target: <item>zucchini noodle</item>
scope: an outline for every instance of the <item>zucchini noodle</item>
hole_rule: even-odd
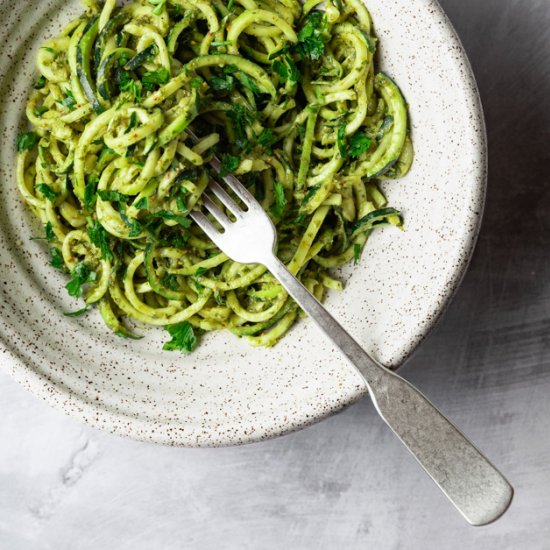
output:
[[[384,225],[402,226],[401,214],[389,206],[376,181],[406,175],[413,160],[406,105],[400,91],[390,77],[375,68],[376,39],[368,11],[360,0],[335,0],[324,3],[287,0],[145,0],[119,5],[113,0],[85,0],[86,12],[40,48],[37,57],[39,76],[25,110],[33,130],[18,135],[17,182],[23,200],[44,225],[54,267],[69,273],[68,294],[86,301],[80,315],[96,304],[107,326],[121,336],[134,337],[139,324],[186,329],[186,342],[164,348],[190,351],[196,342],[192,328],[205,331],[228,329],[254,345],[273,346],[299,317],[299,310],[271,274],[262,265],[241,265],[220,252],[187,215],[200,202],[210,177],[208,162],[213,155],[220,156],[224,173],[234,173],[256,197],[278,228],[278,256],[320,301],[328,289],[342,289],[341,283],[330,276],[329,270],[359,257],[373,228]],[[188,128],[200,136],[197,144],[185,133]]]

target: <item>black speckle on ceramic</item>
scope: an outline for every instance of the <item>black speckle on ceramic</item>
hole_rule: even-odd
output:
[[[146,330],[144,340],[129,343],[109,333],[96,312],[80,319],[66,318],[62,312],[78,309],[78,304],[67,296],[64,277],[49,266],[45,245],[29,239],[42,231],[20,200],[14,183],[15,137],[22,125],[26,97],[34,78],[34,57],[39,44],[82,10],[77,2],[30,0],[20,4],[0,0],[3,51],[0,61],[1,88],[0,121],[3,147],[0,153],[0,266],[3,276],[0,285],[0,350],[3,366],[28,389],[56,407],[99,428],[128,437],[172,445],[205,446],[237,444],[274,437],[322,419],[365,395],[365,385],[308,321],[303,319],[279,345],[270,350],[254,349],[227,333],[205,336],[197,352],[188,357],[160,350],[166,335],[158,329]],[[391,203],[404,212],[406,230],[385,229],[374,234],[359,266],[346,268],[341,274],[347,282],[344,293],[332,292],[326,304],[365,348],[384,364],[397,368],[422,341],[450,300],[465,271],[477,237],[484,202],[486,175],[485,131],[476,84],[461,45],[438,4],[428,0],[373,0],[369,4],[380,41],[382,68],[397,80],[409,104],[416,157],[411,173],[404,179],[384,186]]]

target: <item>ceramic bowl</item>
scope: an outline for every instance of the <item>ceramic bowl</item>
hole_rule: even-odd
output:
[[[308,319],[303,320],[273,349],[256,349],[226,332],[205,336],[196,352],[188,356],[161,350],[166,333],[152,328],[140,342],[120,340],[106,329],[97,312],[73,320],[62,315],[76,306],[64,290],[65,278],[50,267],[44,244],[29,239],[41,230],[18,197],[14,174],[16,133],[24,126],[24,104],[34,78],[34,53],[43,40],[57,33],[65,22],[82,11],[78,1],[32,0],[18,3],[0,0],[1,40],[3,47],[1,59],[0,126],[2,130],[0,224],[0,265],[1,269],[0,340],[3,367],[30,391],[57,408],[96,427],[124,436],[170,445],[207,446],[238,444],[274,437],[316,422],[366,395],[364,384]],[[416,159],[407,178],[384,185],[390,204],[402,210],[406,223],[405,231],[385,227],[371,237],[360,264],[346,268],[340,274],[347,283],[344,292],[331,292],[325,305],[375,358],[389,367],[399,367],[426,336],[450,300],[464,274],[476,240],[484,201],[486,178],[486,148],[482,109],[471,68],[456,34],[437,2],[429,0],[372,0],[368,3],[380,42],[380,58],[383,69],[397,80],[409,104]]]

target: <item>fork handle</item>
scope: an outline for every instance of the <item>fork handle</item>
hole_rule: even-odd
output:
[[[337,347],[357,370],[366,383],[371,398],[379,414],[467,521],[473,525],[483,525],[498,519],[507,509],[512,499],[513,489],[506,479],[489,461],[427,398],[409,383],[371,358],[331,315],[324,307],[287,269],[285,265],[274,256],[264,263],[298,304]]]

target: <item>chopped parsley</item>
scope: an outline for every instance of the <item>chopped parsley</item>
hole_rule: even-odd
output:
[[[161,68],[155,71],[145,73],[142,78],[143,89],[149,91],[153,91],[157,85],[162,85],[167,83],[170,79],[170,73],[165,67],[161,67]]]
[[[183,213],[187,212],[188,210],[185,195],[187,191],[185,188],[181,188],[176,198],[176,205],[179,211]]]
[[[144,210],[149,207],[149,199],[146,197],[141,197],[141,199],[140,199],[132,205],[136,210]]]
[[[230,92],[234,90],[235,84],[235,80],[232,75],[228,74],[223,77],[217,76],[212,76],[209,81],[209,85],[214,91],[219,92]]]
[[[195,273],[195,277],[200,277],[204,275],[208,270],[207,269],[203,267],[198,267]]]
[[[122,207],[119,211],[120,216],[129,229],[129,237],[132,238],[139,236],[142,232],[143,228],[139,221],[133,218],[129,218],[125,210]]]
[[[35,90],[39,90],[44,88],[45,87],[47,82],[46,78],[42,75],[37,79],[33,87]]]
[[[45,226],[45,239],[50,243],[55,241],[56,240],[56,236],[51,222],[48,221]]]
[[[36,189],[43,195],[43,197],[52,202],[57,198],[58,194],[54,191],[52,187],[47,184],[43,183],[41,183],[36,185]]]
[[[250,143],[246,131],[247,125],[254,120],[254,114],[246,108],[239,104],[235,104],[230,111],[227,111],[227,115],[233,123],[233,126],[235,134],[235,144],[239,149],[247,151],[250,149]]]
[[[162,285],[163,286],[173,291],[178,291],[180,288],[176,275],[172,274],[166,274],[160,281]]]
[[[17,136],[16,143],[17,151],[20,152],[33,149],[37,144],[40,138],[35,132],[28,132],[22,133]]]
[[[193,77],[190,82],[191,87],[195,89],[199,89],[202,86],[203,82],[202,78],[198,77]]]
[[[173,339],[163,345],[163,349],[169,351],[179,350],[185,353],[190,353],[197,347],[197,340],[192,325],[186,321],[185,322],[165,327]]]
[[[346,125],[342,125],[338,127],[337,136],[337,143],[340,154],[342,158],[357,158],[367,152],[372,143],[372,139],[362,132],[358,132],[353,135],[348,142],[345,133]]]
[[[71,273],[71,277],[69,283],[67,283],[66,288],[70,296],[81,298],[83,291],[83,286],[89,283],[96,281],[97,277],[96,273],[90,269],[90,267],[85,263],[78,263]]]
[[[325,39],[324,34],[327,28],[327,19],[322,11],[318,10],[314,10],[308,14],[302,27],[298,34],[298,42],[294,47],[294,49],[302,59],[315,61],[320,59],[325,50]]]
[[[133,204],[134,208],[139,209],[137,210],[147,209],[148,207],[148,199],[147,197],[143,197]]]
[[[130,197],[119,192],[114,191],[110,190],[98,190],[97,194],[100,198],[102,200],[106,202],[123,203],[125,204],[128,203]]]
[[[39,117],[43,114],[49,110],[48,107],[42,106],[38,106],[33,110],[33,114],[38,117]]]
[[[278,139],[270,128],[264,128],[258,138],[258,142],[268,154],[272,154],[272,145],[279,140]]]
[[[359,133],[354,134],[350,140],[349,145],[348,153],[351,158],[358,158],[367,151],[370,147],[372,143],[372,139],[367,136],[363,133],[357,132]]]
[[[272,64],[272,70],[279,74],[281,80],[281,84],[284,84],[288,81],[292,83],[297,83],[300,79],[300,74],[298,69],[292,58],[288,55],[285,55],[282,61],[278,59],[274,60]]]
[[[61,270],[64,268],[64,260],[61,252],[58,248],[54,247],[53,246],[50,250],[51,260],[51,265],[55,268]]]
[[[234,172],[238,167],[240,163],[240,157],[227,154],[222,156],[221,163],[221,167],[220,176],[223,177],[229,174]]]
[[[162,210],[157,212],[150,214],[150,217],[154,219],[155,218],[161,219],[167,221],[173,221],[175,222],[184,228],[189,228],[192,223],[191,219],[183,216],[175,214],[173,211]]]
[[[89,211],[93,210],[97,198],[96,191],[99,179],[96,175],[91,175],[88,179],[85,186],[84,193],[84,198],[83,200],[85,208]]]
[[[141,102],[142,97],[142,93],[140,85],[134,80],[129,72],[123,70],[119,72],[119,87],[121,92],[126,92],[133,98],[135,102]]]
[[[101,258],[108,261],[113,261],[114,257],[111,249],[109,243],[108,234],[104,227],[102,226],[100,222],[96,220],[91,227],[88,228],[87,232],[91,242],[95,246],[101,251]]]

